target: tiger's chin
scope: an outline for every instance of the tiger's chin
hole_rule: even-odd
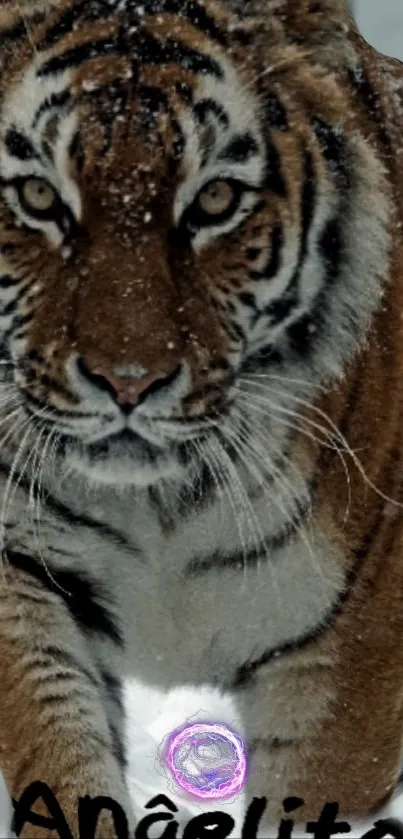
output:
[[[68,472],[78,474],[91,484],[115,487],[128,487],[147,488],[161,481],[177,482],[184,479],[184,469],[174,451],[155,447],[138,438],[129,440],[123,434],[108,438],[100,442],[78,447],[70,445],[65,451],[65,464]]]

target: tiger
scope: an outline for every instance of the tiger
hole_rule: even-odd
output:
[[[123,686],[132,677],[165,693],[178,686],[211,687],[232,698],[240,716],[247,759],[246,799],[267,798],[266,824],[273,824],[294,806],[296,822],[317,817],[325,802],[338,802],[340,816],[358,819],[378,809],[396,790],[401,772],[403,717],[403,65],[376,52],[362,37],[345,0],[50,0],[9,2],[0,6],[0,300],[1,386],[0,765],[14,802],[38,779],[54,792],[74,838],[79,835],[78,800],[84,796],[109,796],[122,807],[133,833],[136,823],[128,789]],[[37,801],[31,821],[15,829],[23,837],[43,837],[44,802]],[[112,815],[103,811],[96,835],[115,836]]]

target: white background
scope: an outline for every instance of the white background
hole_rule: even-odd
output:
[[[364,36],[380,50],[403,60],[403,0],[352,0],[352,5]]]
[[[132,711],[136,708],[130,734],[133,770],[136,774],[137,784],[132,785],[136,800],[141,807],[152,795],[162,791],[164,784],[160,772],[155,773],[155,762],[154,755],[162,736],[204,707],[209,710],[212,719],[228,720],[228,724],[234,722],[233,711],[228,706],[224,708],[222,701],[207,696],[203,699],[199,692],[197,697],[185,696],[181,702],[178,694],[173,702],[168,696],[163,700],[156,695],[146,694],[137,688],[133,688],[130,694],[129,705]],[[403,59],[403,0],[355,0],[354,9],[362,31],[367,40],[371,42],[382,51]],[[8,826],[8,808],[0,780],[0,838],[8,837],[10,833]],[[396,802],[393,814],[403,816],[403,806]],[[144,767],[140,775],[143,783],[138,784],[138,776],[140,764]],[[146,711],[154,712],[154,723]],[[356,836],[365,832],[360,830]],[[171,798],[175,797],[167,790]],[[236,803],[241,806],[241,800]]]

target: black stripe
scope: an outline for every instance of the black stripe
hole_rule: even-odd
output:
[[[109,671],[102,669],[100,674],[104,684],[108,697],[114,702],[121,706],[122,704],[122,687],[121,680],[114,675]]]
[[[282,297],[275,299],[263,309],[264,315],[270,319],[270,326],[276,326],[290,316],[291,313],[298,303],[298,290],[294,287],[292,287],[286,291]]]
[[[77,130],[74,135],[70,143],[68,150],[68,154],[71,159],[75,161],[77,167],[80,172],[84,169],[85,161],[85,154],[81,135],[80,130]],[[73,240],[76,234],[76,231],[73,231]]]
[[[6,341],[12,336],[17,339],[17,331],[24,327],[32,321],[34,317],[34,312],[29,312],[24,315],[18,315],[14,317],[11,324],[9,328],[5,331],[3,340]]]
[[[94,520],[83,514],[77,514],[68,507],[56,499],[47,490],[44,502],[49,509],[60,519],[75,527],[85,527],[97,533],[103,538],[110,541],[114,546],[125,550],[130,549],[139,559],[139,553],[138,548],[126,539],[120,532],[105,524]],[[14,474],[16,483],[25,490],[29,492],[31,483],[27,477],[20,474],[17,469]],[[8,478],[10,470],[9,466],[0,461],[0,472]]]
[[[58,381],[48,375],[48,374],[39,372],[38,375],[39,384],[46,388],[55,392],[62,396],[71,400],[72,396],[71,392],[66,388]],[[61,412],[64,416],[63,412]],[[53,412],[53,405],[52,410]]]
[[[288,341],[288,352],[300,358],[303,357],[307,358],[317,345],[321,334],[322,336],[327,328],[328,304],[328,284],[332,282],[340,273],[340,267],[338,263],[332,264],[330,259],[326,261],[325,255],[322,253],[327,271],[325,278],[324,286],[318,293],[316,299],[312,302],[310,312],[302,314],[298,319],[288,326],[286,333]],[[341,259],[342,253],[341,248],[337,257]]]
[[[137,94],[145,113],[147,120],[151,115],[153,118],[161,111],[169,111],[169,106],[167,93],[157,86],[141,84],[138,88]]]
[[[284,749],[294,747],[297,741],[294,739],[282,739],[278,737],[272,737],[270,738],[255,738],[248,742],[248,753],[251,754],[259,748],[263,747],[264,748],[268,747],[276,750],[279,749]]]
[[[56,706],[53,712],[57,715],[61,706],[68,705],[73,701],[78,704],[80,700],[88,698],[88,692],[81,684],[77,683],[77,679],[73,675],[65,674],[65,678],[53,681],[46,680],[46,684],[52,685],[52,693],[48,689],[46,693],[36,700],[42,705],[48,708],[53,705]],[[65,684],[68,679],[68,676],[72,682],[67,693],[65,689]],[[101,741],[106,751],[108,748],[108,743],[103,737]],[[64,682],[63,690],[58,689],[58,683]]]
[[[328,221],[321,235],[319,242],[319,249],[325,266],[326,280],[326,286],[333,285],[339,276],[344,252],[343,224],[347,222],[339,216]]]
[[[22,364],[24,364],[28,361],[32,361],[41,363],[45,363],[45,358],[43,354],[37,349],[31,348],[25,355],[22,359]]]
[[[330,166],[332,172],[342,177],[347,186],[349,182],[348,155],[348,151],[345,138],[341,130],[338,126],[334,126],[317,117],[312,120],[312,125],[324,158]]]
[[[198,51],[188,46],[183,42],[172,39],[167,39],[163,42],[155,37],[148,33],[144,32],[130,44],[130,51],[138,60],[141,64],[145,63],[158,64],[175,64],[187,70],[194,72],[210,74],[218,78],[223,78],[223,72],[218,62],[206,54]]]
[[[261,271],[257,271],[253,270],[249,271],[249,277],[253,280],[265,280],[270,279],[277,275],[280,268],[281,258],[281,254],[284,243],[284,233],[282,223],[278,220],[274,222],[271,233],[271,246],[269,259],[264,267]]]
[[[403,784],[403,770],[401,770],[398,778],[396,784],[395,789]],[[388,795],[388,799],[390,796],[390,792]]]
[[[29,389],[25,385],[20,385],[20,388],[23,393],[26,400],[26,409],[34,416],[38,416],[34,409],[42,411],[47,408],[50,408],[46,400],[41,400],[33,396]],[[84,413],[58,409],[52,405],[51,407],[52,415],[52,424],[54,424],[55,419],[71,419],[75,420],[85,418],[93,418],[97,415],[93,413]],[[29,383],[40,378],[35,370],[33,369],[30,371],[25,373],[27,382]]]
[[[70,7],[60,16],[55,24],[49,28],[43,38],[36,45],[37,51],[47,50],[73,31],[75,24],[87,22],[96,22],[103,18],[108,18],[112,15],[114,10],[112,4],[106,0],[99,0],[88,2],[88,0],[82,0],[82,2],[76,3]]]
[[[355,583],[367,557],[373,549],[374,543],[384,520],[384,503],[382,502],[373,526],[361,545],[355,552],[355,561],[346,578],[345,587],[342,593],[337,596],[333,605],[325,616],[316,626],[294,641],[288,642],[278,647],[268,649],[257,659],[246,662],[237,669],[235,678],[232,684],[233,688],[241,688],[248,684],[254,677],[259,669],[269,663],[273,658],[295,652],[317,642],[318,638],[332,626],[348,601],[353,591]]]
[[[246,345],[246,336],[245,331],[241,325],[235,320],[230,319],[226,322],[225,326],[225,330],[230,337],[234,342],[239,342]]]
[[[339,128],[331,125],[316,117],[313,121],[313,126],[323,155],[331,172],[336,178],[336,182],[339,189],[340,202],[337,215],[328,221],[320,236],[319,245],[320,252],[325,265],[327,286],[332,285],[339,275],[344,253],[344,245],[343,228],[345,227],[349,209],[348,205],[350,190],[352,185],[350,171],[348,164],[348,150],[344,136]]]
[[[256,297],[253,293],[249,292],[240,292],[237,296],[242,305],[252,310],[253,313],[259,314],[259,311],[256,299]]]
[[[282,131],[287,131],[289,127],[288,119],[286,110],[278,98],[274,93],[269,93],[269,95],[264,97],[265,106],[264,111],[264,117],[267,121],[270,127]]]
[[[99,683],[93,673],[85,667],[76,659],[74,655],[67,650],[52,643],[49,643],[42,646],[34,652],[38,656],[36,661],[32,653],[27,667],[39,667],[46,670],[48,666],[53,666],[54,663],[85,677],[88,682],[99,688]],[[53,678],[58,679],[61,674],[55,675],[48,674],[45,676],[48,681]]]
[[[71,103],[72,99],[71,93],[67,90],[64,90],[58,93],[52,93],[40,106],[36,112],[34,119],[32,123],[32,128],[34,129],[43,114],[50,110],[57,109],[62,109],[67,103]]]
[[[97,580],[90,579],[82,569],[78,572],[46,568],[34,558],[14,550],[5,550],[5,556],[11,566],[36,578],[39,583],[63,600],[75,622],[79,624],[83,630],[95,634],[103,635],[121,646],[123,645],[123,636],[115,618],[105,603],[107,599],[107,592],[102,584]]]
[[[193,114],[195,118],[200,124],[204,125],[210,115],[211,115],[219,121],[223,128],[228,128],[229,122],[228,116],[223,106],[211,98],[204,98],[195,104],[193,108]]]
[[[340,276],[345,253],[345,245],[343,230],[348,223],[351,180],[348,168],[348,151],[345,144],[345,139],[338,129],[316,118],[314,119],[314,128],[320,147],[331,173],[335,178],[339,191],[339,204],[336,215],[327,221],[319,237],[318,248],[324,266],[324,285],[318,293],[309,313],[302,314],[287,330],[289,349],[293,354],[306,357],[317,343],[319,334],[326,326],[327,293]],[[300,261],[302,253],[307,251],[309,228],[309,220],[313,214],[314,192],[310,195],[310,191],[307,187],[305,199],[303,200],[305,224],[305,246],[300,255],[299,261],[293,281],[294,288],[298,289],[297,282],[304,260]]]
[[[17,341],[21,340],[25,340],[27,337],[27,331],[23,329],[20,330],[14,333],[13,338],[13,340]]]
[[[25,297],[29,291],[29,287],[25,283],[24,286],[18,290],[13,299],[3,306],[5,307],[0,309],[0,317],[6,317],[12,314],[16,309],[21,299]]]
[[[14,368],[14,362],[11,356],[9,347],[0,341],[0,359],[7,362],[7,365],[3,364],[2,367],[6,367]]]
[[[262,248],[260,247],[247,247],[245,252],[246,254],[246,258],[250,261],[256,261],[260,256],[262,252]]]
[[[316,186],[315,173],[313,163],[313,157],[310,151],[305,151],[304,156],[304,180],[301,201],[302,234],[300,248],[298,263],[294,273],[294,279],[299,278],[300,271],[305,261],[308,250],[308,239],[311,226],[313,220],[316,201]]]
[[[247,133],[241,135],[236,135],[220,153],[217,159],[236,163],[246,163],[250,158],[258,152],[258,146],[251,134]]]
[[[18,160],[25,161],[37,158],[39,157],[34,147],[29,139],[14,127],[8,129],[5,138],[5,145],[9,155],[18,159]]]
[[[183,81],[176,81],[175,84],[175,90],[177,94],[183,103],[188,107],[192,107],[193,102],[194,92],[191,86],[187,83]]]
[[[138,33],[136,38],[130,37],[125,30],[121,29],[114,37],[92,41],[73,47],[61,54],[48,59],[37,72],[37,76],[41,78],[80,66],[83,63],[99,56],[114,54],[123,56],[130,55],[141,64],[175,64],[193,72],[209,74],[222,79],[223,73],[219,64],[207,55],[189,47],[184,43],[171,39],[161,40],[146,32]]]
[[[64,12],[36,46],[38,50],[48,49],[59,41],[66,35],[72,32],[75,24],[86,22],[97,22],[117,15],[116,9],[106,0],[92,0],[91,4],[87,0],[83,0]],[[214,20],[206,11],[204,7],[191,0],[184,3],[182,0],[146,0],[143,5],[146,14],[159,14],[163,13],[177,15],[186,19],[194,26],[210,38],[223,46],[227,46],[228,39],[225,33],[219,28]],[[128,0],[125,5],[123,15],[129,19],[133,18],[137,22],[141,19],[138,12],[138,0]],[[118,12],[120,18],[122,13]]]
[[[301,237],[297,264],[287,287],[280,298],[273,300],[265,309],[264,314],[270,317],[271,325],[277,325],[290,316],[292,312],[297,306],[300,300],[300,292],[299,283],[300,275],[305,263],[308,250],[308,239],[314,215],[316,200],[316,187],[312,154],[308,151],[304,152],[304,178],[301,197]],[[293,347],[297,347],[297,332],[305,323],[305,319],[310,316],[304,316],[297,323],[290,326],[288,336]],[[304,338],[311,334],[308,327],[304,332]]]
[[[7,289],[20,283],[21,282],[21,278],[19,277],[15,277],[11,275],[7,274],[5,274],[0,276],[0,288],[5,289]]]
[[[45,400],[41,400],[32,395],[30,388],[34,384],[36,384],[36,379],[38,378],[38,374],[34,370],[30,373],[26,374],[26,384],[20,384],[20,391],[24,398],[24,407],[33,420],[38,419],[38,411],[42,412],[49,408],[48,404]],[[52,421],[49,420],[49,424],[54,426],[55,418],[64,419],[64,411],[61,417],[59,410],[52,407]],[[63,447],[60,439],[58,442],[59,450],[62,450]],[[40,418],[46,422],[45,417]],[[50,415],[50,410],[47,411]]]
[[[246,374],[250,373],[254,374],[267,371],[267,367],[280,366],[284,361],[283,356],[279,349],[270,343],[248,356],[244,363],[242,365],[242,372]]]
[[[15,41],[19,41],[25,39],[29,34],[28,27],[40,22],[43,21],[43,14],[40,13],[30,14],[27,20],[20,20],[9,28],[0,30],[0,42],[2,50],[6,50],[9,46],[9,41],[11,44]]]
[[[101,669],[101,677],[104,685],[108,700],[116,706],[114,713],[118,715],[119,723],[122,723],[124,716],[124,711],[122,693],[122,685],[120,680],[114,675],[105,669]],[[113,748],[115,756],[122,770],[126,770],[127,762],[123,740],[119,729],[109,718],[109,727],[113,743]]]
[[[239,551],[233,554],[226,555],[220,551],[216,551],[210,556],[202,558],[196,557],[189,562],[184,574],[189,577],[195,577],[214,570],[218,571],[223,569],[240,570],[247,568],[257,568],[261,561],[266,562],[274,558],[268,553],[274,553],[287,545],[297,534],[310,509],[310,505],[307,505],[275,535],[269,536],[258,546],[247,552]]]
[[[381,140],[386,149],[390,154],[393,160],[395,156],[392,140],[387,131],[386,126],[387,121],[381,99],[377,95],[371,84],[367,74],[363,67],[357,69],[348,71],[348,77],[349,83],[374,123],[375,127],[378,131]]]
[[[58,73],[68,69],[77,67],[83,63],[99,56],[103,56],[115,53],[120,54],[126,54],[127,50],[122,51],[118,36],[96,41],[85,42],[47,60],[37,72],[38,78],[43,78],[49,75]]]
[[[12,242],[8,242],[0,245],[0,252],[5,256],[13,255],[16,251],[18,246],[14,243]],[[7,182],[8,183],[6,179],[0,177],[0,183],[3,185],[7,185]]]
[[[122,772],[124,772],[128,765],[128,761],[126,756],[126,752],[122,737],[119,730],[113,722],[109,721],[109,727],[111,735],[113,747],[113,752],[116,759]]]
[[[323,308],[320,312],[320,306],[317,306],[308,313],[302,314],[299,318],[289,325],[286,331],[288,342],[288,348],[291,353],[300,357],[307,357],[311,351],[314,344],[318,342],[318,330],[321,329],[321,322],[326,323],[323,317]]]
[[[191,24],[209,38],[214,41],[225,47],[228,45],[228,38],[225,32],[220,29],[212,17],[206,12],[205,7],[191,0],[164,0],[146,0],[145,5],[146,13],[156,14],[161,12],[185,17]],[[135,11],[138,6],[137,0],[132,0],[132,7]]]
[[[25,22],[22,20],[17,23],[8,29],[1,29],[0,34],[0,41],[2,49],[6,48],[8,46],[7,41],[21,40],[25,38],[27,34],[27,28]]]
[[[286,184],[282,172],[282,162],[280,153],[268,131],[266,139],[266,152],[267,158],[265,178],[262,186],[282,198],[286,197],[287,193]]]

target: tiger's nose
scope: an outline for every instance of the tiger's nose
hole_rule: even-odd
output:
[[[150,372],[145,370],[139,365],[123,365],[119,367],[111,367],[96,360],[81,357],[76,361],[81,375],[101,390],[107,391],[123,410],[130,410],[145,400],[147,396],[160,390],[172,383],[179,373],[181,368],[181,364],[177,364],[169,371],[165,373],[161,370]]]

